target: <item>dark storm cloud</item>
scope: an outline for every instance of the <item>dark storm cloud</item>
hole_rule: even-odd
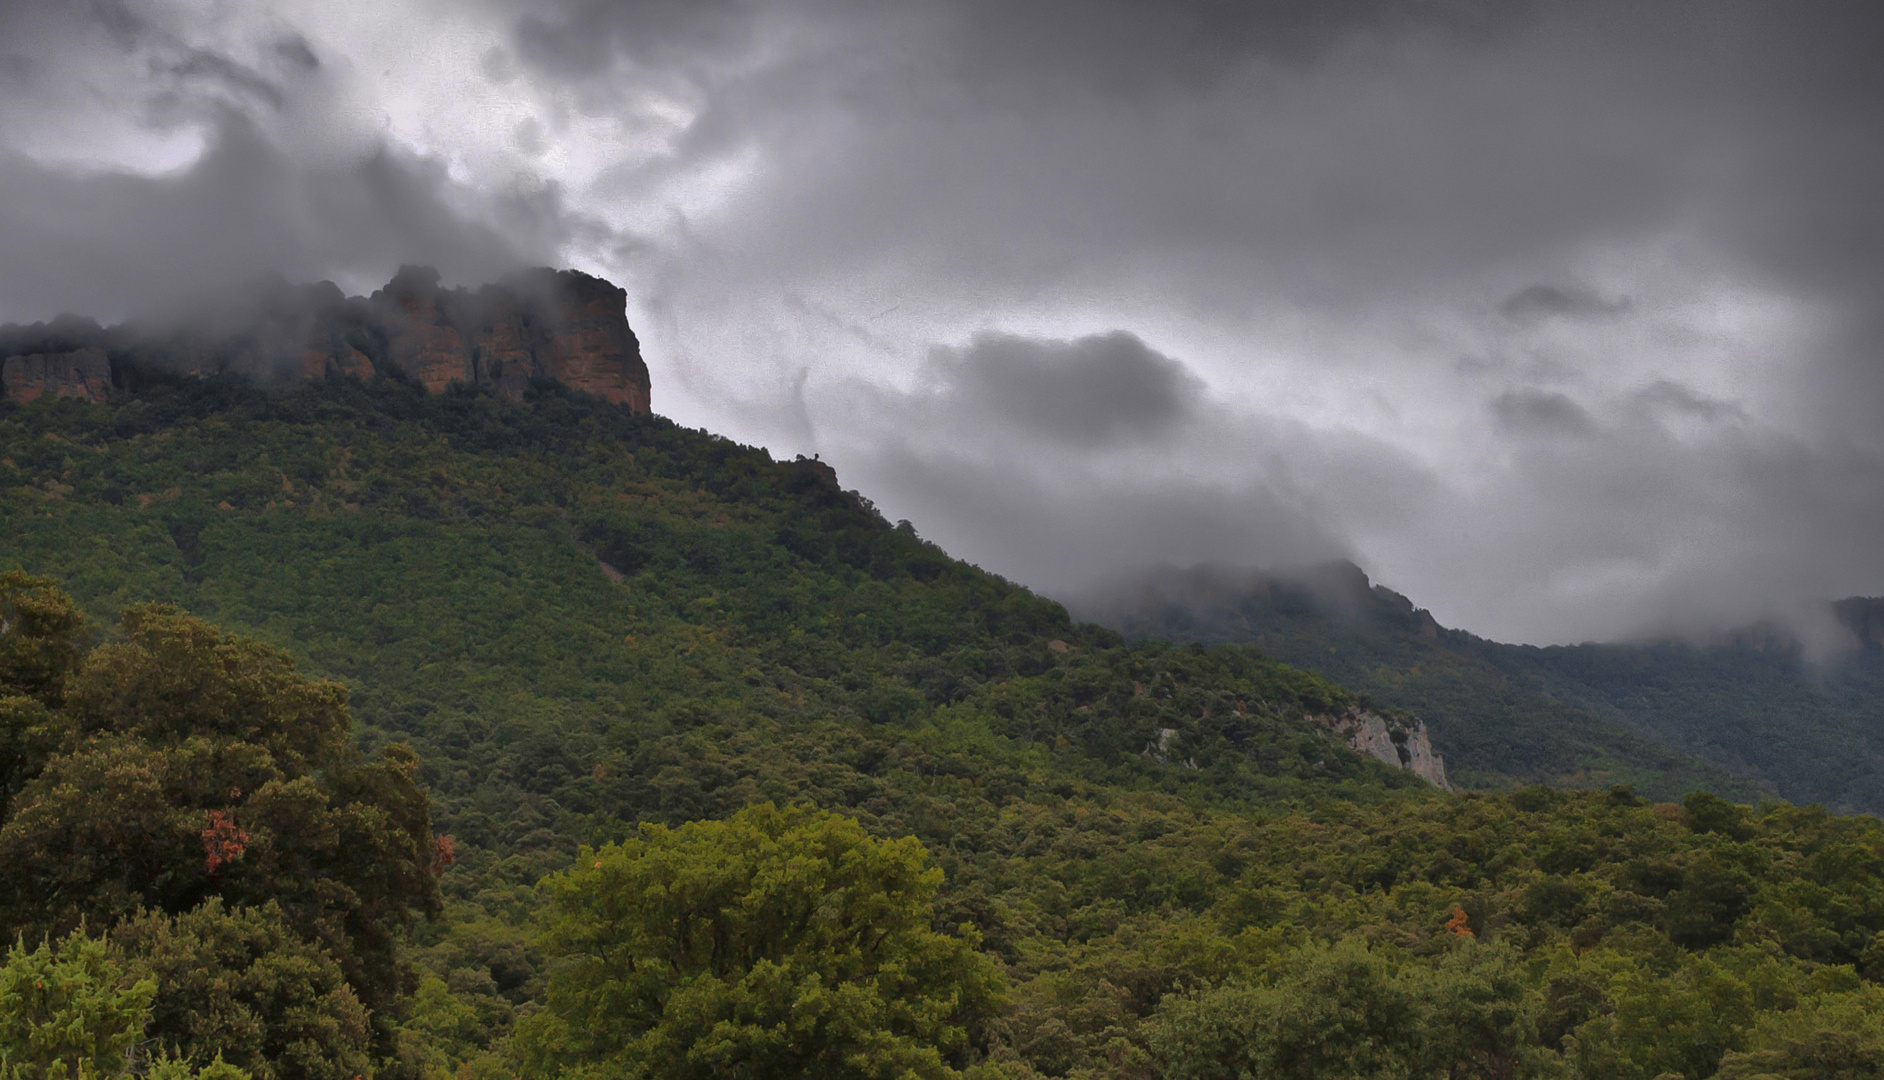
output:
[[[1180,363],[1149,348],[1133,334],[1119,331],[1070,341],[1050,341],[996,333],[978,334],[966,348],[937,348],[931,356],[929,374],[939,384],[933,392],[944,408],[966,415],[996,416],[1049,438],[1075,445],[1091,446],[1159,436],[1192,419],[1203,384]]]
[[[1326,437],[1284,418],[1235,409],[1209,397],[1189,367],[1128,333],[1116,332],[1066,340],[981,333],[964,346],[937,349],[914,389],[896,392],[856,380],[830,390],[854,424],[830,434],[825,446],[843,462],[843,479],[864,489],[892,516],[910,518],[931,539],[998,572],[1064,599],[1084,593],[1125,567],[1173,562],[1247,562],[1253,557],[1291,565],[1324,561],[1349,552],[1335,526],[1380,514],[1401,516],[1432,497],[1434,479],[1389,448],[1352,431]]]
[[[768,11],[791,10],[793,23],[872,23],[932,36],[926,43],[947,76],[979,90],[1021,87],[1051,94],[1070,86],[1133,94],[1171,85],[1203,86],[1256,56],[1306,64],[1356,34],[1394,35],[1419,31],[1475,40],[1528,21],[1535,5],[1522,0],[1192,0],[1040,0],[1019,4],[998,0],[965,0],[947,5],[856,0],[799,0],[795,3],[763,5],[744,0],[664,1],[629,4],[598,0],[578,1],[535,6],[517,20],[515,35],[521,53],[548,75],[579,78],[593,76],[620,58],[643,64],[676,53],[688,59],[743,44]]]
[[[890,442],[881,446],[869,465],[851,471],[876,489],[894,492],[894,508],[928,524],[923,536],[994,571],[1061,600],[1083,595],[1127,566],[1245,560],[1254,549],[1290,565],[1336,557],[1344,550],[1340,541],[1322,530],[1296,496],[1256,476],[1220,483],[1201,478],[1161,483],[1125,468],[1082,467],[1073,463],[1024,463],[953,454],[946,448]]]
[[[1573,424],[1580,437],[1527,438],[1509,445],[1510,463],[1482,478],[1476,502],[1500,506],[1503,512],[1458,519],[1462,506],[1447,499],[1432,518],[1411,528],[1429,533],[1428,545],[1460,530],[1477,531],[1475,542],[1499,553],[1504,565],[1494,574],[1476,561],[1441,570],[1432,578],[1449,603],[1489,606],[1509,601],[1515,583],[1554,582],[1554,631],[1562,640],[1705,633],[1764,617],[1782,620],[1807,637],[1821,656],[1836,651],[1838,634],[1823,603],[1825,597],[1877,591],[1878,557],[1874,538],[1884,531],[1884,501],[1878,500],[1884,460],[1856,445],[1817,445],[1727,413],[1672,412],[1665,405],[1645,412],[1627,400],[1573,413],[1541,394],[1528,399],[1544,425]],[[1650,395],[1664,403],[1679,399],[1666,391]]]
[[[17,321],[73,310],[109,319],[187,304],[277,273],[302,282],[351,274],[387,277],[405,261],[433,264],[457,280],[488,281],[527,257],[511,238],[489,223],[462,215],[445,198],[449,185],[438,166],[382,146],[358,162],[306,165],[291,160],[240,117],[229,117],[202,158],[178,176],[72,173],[0,151],[0,243],[9,253],[0,263],[0,315]],[[519,204],[511,212],[526,220],[533,208]],[[547,244],[534,253],[540,261],[554,257]]]
[[[189,37],[130,0],[87,7],[21,0],[0,10],[0,318],[76,308],[107,317],[267,269],[298,278],[377,276],[415,260],[467,279],[580,242],[616,262],[647,316],[656,375],[740,416],[766,417],[950,548],[1031,583],[1056,588],[1143,561],[1283,564],[1347,554],[1452,622],[1535,640],[1739,619],[1814,595],[1884,591],[1884,498],[1884,139],[1884,7],[1871,3],[1231,0],[879,0],[475,0],[505,29],[482,66],[492,85],[552,102],[499,134],[549,169],[575,126],[603,119],[627,144],[658,130],[658,149],[620,155],[580,197],[671,223],[617,236],[569,208],[552,180],[521,196],[478,191],[340,114],[346,45],[276,27],[243,52]],[[150,132],[201,131],[205,154],[170,174],[70,165],[29,146],[31,102],[52,115],[100,77],[132,88],[120,111]]]
[[[583,0],[564,4],[533,5],[516,21],[514,39],[520,55],[542,73],[566,80],[596,76],[620,60],[645,65],[673,62],[683,65],[746,43],[763,7],[748,0],[643,0],[631,4],[610,0]],[[861,4],[855,13],[866,13]]]
[[[1636,402],[1650,409],[1698,418],[1705,421],[1744,421],[1748,419],[1745,410],[1733,404],[1705,396],[1686,386],[1670,380],[1659,380],[1639,391],[1635,396]]]
[[[1532,637],[1737,618],[1813,592],[1884,591],[1884,557],[1864,554],[1874,515],[1851,493],[1884,491],[1884,347],[1884,104],[1880,6],[1860,3],[1182,3],[803,3],[531,7],[513,45],[541,77],[593,86],[676,78],[698,111],[667,160],[621,172],[616,191],[639,194],[699,163],[748,156],[765,167],[739,200],[686,238],[715,252],[710,274],[685,250],[675,252],[663,308],[695,323],[727,312],[686,292],[698,280],[731,297],[877,281],[885,298],[926,297],[949,311],[1070,296],[1182,312],[1250,332],[1303,319],[1334,326],[1454,318],[1474,340],[1435,346],[1424,377],[1404,376],[1413,359],[1310,346],[1294,362],[1340,386],[1378,381],[1386,408],[1426,434],[1450,424],[1472,456],[1433,446],[1366,450],[1371,475],[1420,475],[1419,458],[1452,462],[1423,507],[1337,470],[1281,469],[1272,461],[1335,456],[1349,431],[1310,437],[1265,423],[1236,448],[1176,433],[1219,424],[1210,408],[1194,408],[1131,461],[1107,461],[1107,483],[1155,489],[1157,467],[1187,469],[1197,498],[1270,491],[1302,534],[1372,548],[1419,580],[1389,584],[1461,596],[1466,620]],[[1056,536],[1099,525],[1054,493],[1087,482],[1079,470],[1041,474],[1041,448],[1052,431],[1121,432],[1102,398],[1044,418],[1026,391],[985,391],[962,370],[931,403],[980,407],[942,409],[986,442],[969,467],[951,445],[885,429],[873,443],[827,412],[821,437],[886,484],[902,484],[954,519],[962,552],[1017,550],[1010,510]],[[1679,326],[1714,287],[1726,312],[1750,295],[1827,313],[1834,332],[1799,335],[1692,388],[1699,349],[1668,344],[1735,333]],[[1249,531],[1228,561],[1280,564],[1289,542]],[[1172,512],[1162,543],[1183,545],[1186,515]],[[1121,527],[1120,561],[1152,547]],[[1460,354],[1492,357],[1472,374]]]
[[[1480,284],[1488,264],[1552,258],[1567,244],[1639,235],[1678,209],[1694,172],[1706,166],[1705,138],[1669,90],[1700,79],[1694,62],[1650,62],[1671,31],[1644,9],[1616,6],[1622,58],[1570,31],[1548,7],[1509,4],[881,3],[803,0],[778,5],[579,5],[527,8],[512,42],[540,78],[580,85],[591,100],[670,89],[697,110],[666,156],[616,171],[609,194],[638,199],[689,170],[757,160],[763,172],[690,240],[740,254],[720,281],[757,290],[879,274],[888,288],[1015,299],[1158,272],[1146,291],[1174,305],[1244,316],[1257,289],[1262,304],[1334,307]],[[1544,65],[1529,56],[1563,39]]]
[[[1569,397],[1561,393],[1530,390],[1516,390],[1501,394],[1490,402],[1490,409],[1502,426],[1518,435],[1586,436],[1594,433],[1595,425],[1586,411]]]
[[[0,320],[30,320],[70,310],[109,319],[194,304],[276,274],[303,281],[338,278],[363,287],[382,281],[403,262],[429,263],[460,280],[485,280],[523,263],[554,261],[556,245],[569,227],[553,185],[525,194],[491,196],[469,191],[449,179],[443,165],[402,149],[345,117],[332,98],[343,90],[306,40],[293,34],[255,43],[262,63],[247,63],[160,26],[135,4],[116,3],[91,6],[22,4],[0,12],[0,37],[21,46],[31,63],[15,70],[14,100],[0,109],[0,299]],[[73,104],[73,78],[122,96],[116,118],[160,137],[195,131],[204,143],[199,157],[178,171],[158,171],[46,159],[16,148],[37,107],[50,116]]]
[[[1731,58],[1741,72],[1734,135],[1760,152],[1744,155],[1718,206],[1715,225],[1767,273],[1839,313],[1839,332],[1817,357],[1811,379],[1801,381],[1821,424],[1884,450],[1884,428],[1876,419],[1884,409],[1884,203],[1875,194],[1884,188],[1884,142],[1875,134],[1884,124],[1884,66],[1876,61],[1884,47],[1884,7],[1874,3],[1762,8],[1750,46]]]
[[[273,48],[275,54],[308,71],[314,71],[320,69],[321,61],[304,37],[297,35],[290,35],[277,42]]]
[[[1625,298],[1608,299],[1587,288],[1534,284],[1514,293],[1499,304],[1499,313],[1508,319],[1520,322],[1532,322],[1551,317],[1578,319],[1612,318],[1628,312],[1632,304]]]

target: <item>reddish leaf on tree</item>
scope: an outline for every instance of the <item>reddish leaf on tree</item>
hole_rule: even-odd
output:
[[[1456,907],[1446,924],[1446,929],[1456,936],[1466,938],[1474,938],[1475,934],[1468,925],[1469,917],[1463,908]]]
[[[205,854],[205,868],[212,875],[242,855],[250,838],[248,833],[235,825],[231,812],[225,810],[213,810],[208,813],[209,826],[201,831],[200,835]]]
[[[432,871],[435,876],[442,876],[446,869],[455,864],[455,852],[453,836],[445,834],[436,834],[434,841]]]

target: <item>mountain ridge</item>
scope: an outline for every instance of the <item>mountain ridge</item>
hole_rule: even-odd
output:
[[[1244,642],[1426,720],[1455,777],[1472,786],[1500,782],[1568,781],[1565,769],[1579,753],[1616,761],[1652,748],[1666,759],[1659,773],[1754,798],[1777,795],[1845,810],[1884,810],[1884,717],[1878,693],[1884,686],[1884,601],[1856,596],[1827,605],[1851,640],[1841,660],[1822,665],[1799,639],[1774,623],[1755,624],[1696,643],[1674,639],[1542,647],[1501,643],[1443,625],[1406,596],[1375,582],[1349,561],[1271,572],[1207,567],[1157,570],[1072,607],[1082,615],[1136,638],[1211,643]],[[1500,776],[1488,759],[1523,763],[1526,740],[1543,740],[1526,768]],[[1566,725],[1598,735],[1607,748],[1562,739]]]
[[[410,378],[436,394],[456,383],[491,387],[502,397],[519,401],[533,379],[550,379],[644,414],[651,409],[651,382],[636,336],[626,320],[626,291],[603,279],[575,271],[537,267],[476,288],[441,288],[436,269],[407,264],[383,287],[367,297],[348,297],[330,280],[298,287],[279,280],[240,296],[222,298],[222,307],[190,325],[122,324],[109,327],[69,314],[43,323],[0,325],[0,400],[30,401],[46,395],[98,402],[129,391],[140,369],[196,377],[233,373],[271,385],[334,376]]]
[[[309,674],[341,681],[360,750],[405,742],[438,837],[412,851],[444,899],[438,922],[416,922],[393,956],[409,973],[388,996],[370,1049],[385,1080],[584,1076],[582,1048],[538,1040],[566,1011],[571,952],[541,930],[546,884],[610,867],[640,836],[709,834],[693,824],[813,806],[906,853],[940,887],[919,920],[957,929],[1006,977],[1007,1003],[956,1042],[937,1078],[1040,1080],[1231,1075],[1287,1015],[1327,1016],[1305,1038],[1379,1049],[1338,1022],[1350,986],[1371,987],[1389,1026],[1397,1075],[1458,1075],[1539,1060],[1543,1075],[1710,1076],[1774,1019],[1813,1018],[1807,1000],[1873,1015],[1884,996],[1884,824],[1771,802],[1744,808],[1701,793],[1654,805],[1626,787],[1633,773],[1598,762],[1576,791],[1441,792],[1404,767],[1418,743],[1393,711],[1254,647],[1131,643],[890,523],[819,461],[790,461],[538,378],[512,401],[490,383],[460,382],[437,394],[406,374],[298,379],[266,390],[239,376],[144,378],[133,364],[104,400],[0,400],[0,564],[55,579],[99,625],[150,601],[192,612],[164,617],[288,649]],[[46,899],[82,865],[108,886],[131,867],[219,891],[218,866],[269,823],[256,786],[210,776],[208,804],[179,788],[167,814],[94,814],[82,770],[94,745],[34,758],[52,705],[22,705],[0,688],[2,775],[20,810],[0,819],[0,857],[32,856],[0,911],[0,933],[52,918]],[[284,960],[333,960],[277,919],[283,939],[249,963],[202,937],[152,953],[110,887],[90,923],[157,976],[159,1013],[189,1019],[214,1011],[196,1003]],[[200,934],[257,915],[185,901],[152,916]],[[1442,1053],[1452,1032],[1485,1030],[1499,1058]],[[119,857],[124,835],[153,836],[175,857],[155,863]],[[643,1025],[573,1018],[568,1030],[635,1037]],[[1412,616],[1383,601],[1374,608],[1431,651]],[[1699,774],[1636,769],[1670,795]],[[275,1061],[251,1045],[238,1064],[262,1078]],[[224,1030],[191,1030],[195,1048],[229,1048]],[[1365,723],[1367,753],[1327,719]],[[134,773],[148,741],[113,742]],[[0,617],[0,681],[16,650]],[[724,848],[705,844],[698,865],[724,866]],[[117,669],[85,661],[103,687]],[[124,654],[108,633],[97,657]]]

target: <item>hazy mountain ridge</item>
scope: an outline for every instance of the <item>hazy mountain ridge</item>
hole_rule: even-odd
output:
[[[1663,778],[1648,785],[1703,783],[1751,796],[1766,793],[1847,810],[1884,807],[1884,658],[1884,601],[1856,597],[1829,605],[1851,637],[1850,648],[1834,663],[1817,667],[1799,641],[1777,625],[1754,625],[1698,644],[1675,641],[1540,647],[1507,645],[1442,626],[1423,608],[1343,562],[1297,571],[1266,573],[1207,568],[1160,570],[1075,606],[1080,613],[1137,638],[1208,642],[1244,641],[1419,716],[1431,725],[1435,745],[1462,782],[1592,779],[1637,757]]]
[[[194,317],[173,323],[133,322],[106,328],[89,319],[66,315],[47,323],[0,326],[0,399],[28,401],[47,395],[96,402],[133,390],[141,374],[164,373],[197,376],[234,373],[268,385],[340,375],[363,379],[381,375],[410,378],[436,393],[455,383],[492,387],[500,396],[519,400],[533,379],[550,379],[643,413],[650,410],[650,378],[636,338],[625,317],[625,292],[605,280],[571,270],[532,269],[476,289],[442,289],[435,269],[405,265],[386,286],[367,297],[347,297],[331,281],[296,287],[281,280],[239,296],[225,297]]]

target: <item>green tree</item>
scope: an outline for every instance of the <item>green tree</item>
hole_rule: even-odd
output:
[[[0,929],[59,934],[83,922],[105,927],[145,909],[181,916],[211,898],[255,908],[271,904],[297,936],[330,954],[372,1020],[379,1057],[391,1057],[400,1005],[414,982],[397,949],[415,914],[438,913],[437,854],[415,755],[401,744],[365,759],[354,749],[344,687],[302,676],[287,655],[166,607],[131,608],[121,620],[125,641],[97,648],[62,678],[59,716],[50,719],[21,706],[31,723],[58,727],[57,748],[19,789],[0,828],[0,856],[9,870],[0,884]]]
[[[54,707],[62,701],[65,678],[78,666],[86,651],[88,632],[85,617],[53,580],[12,571],[0,575],[0,692],[28,696]]]
[[[540,890],[551,911],[543,948],[561,960],[552,973],[544,1012],[518,1021],[513,1045],[526,1076],[615,1075],[670,1078],[819,1076],[835,1078],[948,1077],[972,1054],[977,1026],[999,1003],[998,977],[970,927],[947,933],[933,928],[933,902],[942,874],[926,867],[926,852],[915,839],[873,839],[847,816],[764,804],[719,821],[695,822],[674,830],[650,825],[625,843],[581,852],[575,868],[545,880]]]
[[[117,925],[109,937],[126,954],[125,967],[156,985],[147,1033],[157,1044],[198,1062],[217,1056],[262,1080],[343,1080],[372,1071],[368,1016],[334,959],[320,947],[297,936],[275,903],[259,908],[228,908],[216,897],[204,905],[175,917],[151,911]]]
[[[1884,1076],[1884,991],[1869,987],[1853,993],[1826,996],[1787,1012],[1763,1016],[1748,1036],[1748,1049],[1724,1055],[1715,1080],[1874,1080]]]
[[[1292,956],[1289,973],[1274,986],[1226,986],[1191,995],[1174,995],[1164,1001],[1150,1035],[1151,1048],[1164,1076],[1174,1080],[1367,1080],[1413,1076],[1423,1061],[1428,1006],[1405,981],[1396,977],[1384,959],[1354,941],[1303,950]],[[1460,1046],[1461,1055],[1477,1049],[1469,1041]]]
[[[116,964],[104,940],[75,931],[54,944],[44,941],[31,951],[18,941],[9,949],[4,966],[0,966],[0,1076],[8,1080],[57,1080],[62,1077],[115,1076],[122,1070],[127,1055],[141,1040],[156,986],[149,978],[132,982]]]
[[[1756,1011],[1752,991],[1744,981],[1711,958],[1686,956],[1675,970],[1664,977],[1644,967],[1619,972],[1609,987],[1614,1012],[1593,1018],[1577,1029],[1568,1057],[1575,1062],[1577,1075],[1592,1080],[1634,1080],[1673,1072],[1690,1077],[1712,1076],[1724,1053],[1736,1045],[1741,1033],[1754,1022]]]
[[[16,571],[0,574],[0,822],[5,820],[12,797],[39,771],[58,744],[63,728],[53,710],[63,701],[65,678],[79,666],[88,632],[84,617],[50,579],[32,577]]]
[[[1426,1053],[1434,1074],[1457,1080],[1509,1080],[1519,1074],[1520,1063],[1536,1042],[1539,996],[1530,989],[1520,954],[1510,946],[1466,940],[1453,947],[1435,967],[1421,969],[1414,989],[1427,1002]]]

